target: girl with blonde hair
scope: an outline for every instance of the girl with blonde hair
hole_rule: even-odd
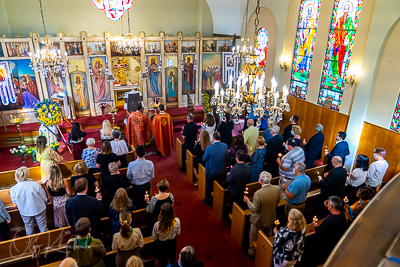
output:
[[[132,217],[131,212],[124,211],[119,214],[119,221],[121,225],[120,231],[114,234],[113,238],[112,247],[112,251],[117,251],[116,260],[116,267],[125,267],[125,263],[129,260],[130,256],[134,255],[140,258],[139,248],[141,248],[144,246],[144,242],[142,234],[139,228],[131,228]]]
[[[294,137],[294,139],[298,147],[300,147],[301,143],[301,136],[300,136],[302,132],[302,130],[300,126],[298,125],[294,125],[293,124],[291,133]]]
[[[47,138],[44,136],[38,136],[36,146],[37,158],[40,162],[41,174],[41,182],[44,183],[47,181],[50,176],[50,167],[53,166],[57,166],[57,162],[62,162],[64,158],[51,148],[47,146]]]
[[[119,188],[116,192],[112,201],[109,208],[109,216],[111,220],[111,224],[113,232],[115,233],[119,232],[121,228],[121,224],[119,218],[121,213],[126,211],[131,212],[136,209],[134,203],[128,196],[127,191],[123,188]],[[133,219],[130,224],[133,228],[134,224]]]
[[[112,134],[113,131],[110,123],[107,119],[103,121],[102,125],[102,129],[100,131],[100,136],[102,141],[110,141],[114,138]]]
[[[67,181],[63,178],[60,170],[58,166],[50,166],[50,175],[49,179],[45,182],[45,188],[48,198],[53,204],[54,224],[56,228],[60,228],[65,227],[69,224],[66,215],[65,204],[71,193],[70,187]]]
[[[304,245],[306,230],[306,223],[305,219],[303,215],[299,210],[295,209],[291,209],[288,216],[288,221],[286,226],[279,229],[279,231],[275,226],[274,231],[275,235],[273,245],[273,258],[275,267],[290,267],[295,265],[297,261],[300,261],[302,256],[304,252]]]

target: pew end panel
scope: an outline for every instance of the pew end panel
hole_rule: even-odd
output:
[[[259,231],[257,240],[256,249],[255,263],[255,267],[272,267],[274,266],[273,259],[273,242],[261,231]]]
[[[201,164],[199,164],[198,171],[198,189],[200,194],[203,200],[206,196],[206,174],[204,166]]]
[[[188,149],[186,152],[186,174],[190,182],[193,183],[194,177],[194,156]]]
[[[213,196],[213,210],[215,214],[219,220],[222,220],[223,216],[224,207],[225,205],[229,205],[230,201],[230,198],[229,193],[226,188],[225,190],[217,181],[214,181]]]
[[[180,168],[182,168],[182,143],[179,138],[176,138],[176,145],[177,157],[177,161]]]
[[[244,237],[244,233],[247,219],[249,219],[250,213],[251,213],[249,209],[244,211],[235,201],[233,204],[232,217],[231,230],[231,234],[239,246],[242,246]]]

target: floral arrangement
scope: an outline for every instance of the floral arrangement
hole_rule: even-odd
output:
[[[11,154],[13,154],[14,156],[25,155],[23,154],[27,153],[28,148],[24,145],[21,145],[16,148],[14,148],[10,149]]]
[[[61,110],[59,106],[56,102],[46,99],[36,104],[34,112],[35,116],[43,126],[50,126],[57,125],[61,120]]]
[[[37,162],[36,153],[36,148],[32,147],[28,147],[27,152],[27,154],[33,157],[34,164],[35,163]]]
[[[49,146],[51,148],[56,151],[57,151],[60,146],[59,142],[51,142]]]
[[[99,105],[98,105],[101,109],[105,109],[107,105],[107,103],[99,103]]]
[[[205,91],[203,91],[203,109],[204,113],[208,113],[212,112],[212,107],[210,105],[210,101],[209,94]]]

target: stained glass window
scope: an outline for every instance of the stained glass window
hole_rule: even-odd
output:
[[[320,92],[319,93],[318,104],[328,107],[335,110],[339,110],[341,103],[344,90],[344,79],[350,61],[360,14],[362,5],[362,0],[336,0],[332,16],[331,27],[328,40],[323,71],[322,75]]]
[[[400,92],[399,94],[396,105],[392,120],[391,122],[390,129],[396,131],[396,132],[400,132]]]
[[[320,0],[303,0],[300,7],[294,53],[294,56],[292,68],[291,79],[290,94],[305,99],[307,94],[310,73],[314,49],[315,40],[317,33],[321,2]]]

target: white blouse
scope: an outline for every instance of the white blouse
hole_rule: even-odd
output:
[[[368,171],[364,171],[360,168],[356,168],[351,172],[350,176],[346,179],[346,183],[354,187],[357,187],[361,185],[365,182]]]
[[[116,141],[114,140],[110,142],[112,149],[113,153],[114,153],[118,156],[124,155],[129,153],[129,151],[126,142],[123,140]]]

